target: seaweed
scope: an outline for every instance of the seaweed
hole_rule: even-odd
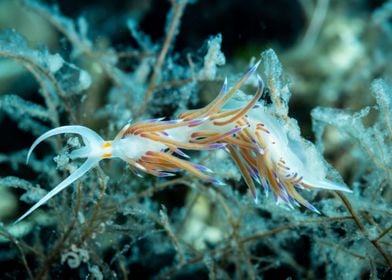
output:
[[[0,273],[4,279],[92,278],[101,279],[133,278],[178,279],[286,279],[290,277],[294,279],[389,279],[392,266],[391,202],[392,166],[392,95],[390,53],[392,38],[390,1],[372,8],[363,1],[354,7],[342,2],[324,1],[298,1],[309,26],[292,46],[258,42],[262,60],[259,71],[267,86],[261,101],[282,119],[282,125],[296,137],[301,129],[310,139],[314,136],[318,154],[324,154],[323,166],[334,181],[344,180],[353,191],[352,195],[331,191],[308,192],[304,194],[319,209],[320,215],[306,209],[291,209],[262,195],[256,204],[249,194],[237,168],[224,151],[191,153],[194,161],[210,167],[216,176],[224,179],[225,185],[208,184],[185,172],[171,178],[139,177],[117,161],[103,163],[20,223],[13,224],[17,217],[46,194],[54,182],[59,182],[78,167],[78,161],[71,161],[69,151],[80,145],[78,138],[55,138],[31,157],[29,166],[24,164],[28,149],[35,137],[52,128],[68,124],[89,126],[111,139],[128,121],[177,116],[179,112],[200,107],[211,101],[226,77],[234,84],[246,68],[259,58],[254,45],[241,45],[241,50],[232,49],[226,53],[240,53],[239,57],[225,55],[225,34],[210,35],[195,49],[178,49],[176,41],[183,42],[181,24],[193,19],[191,14],[203,1],[170,0],[164,8],[154,1],[145,7],[138,1],[130,1],[133,10],[127,14],[123,7],[91,6],[84,4],[65,13],[74,2],[52,6],[33,0],[9,2],[7,7],[24,13],[43,25],[23,35],[15,28],[0,33],[1,92],[0,97],[0,121],[2,129],[0,160]],[[152,9],[164,19],[160,36],[143,32]],[[35,45],[31,38],[41,30],[51,30],[53,38]],[[111,8],[117,13],[100,25],[100,12]],[[245,87],[255,88],[258,80],[251,78]],[[215,9],[228,14],[223,5],[212,5]],[[335,36],[344,26],[345,38]],[[348,50],[356,51],[345,57]]]

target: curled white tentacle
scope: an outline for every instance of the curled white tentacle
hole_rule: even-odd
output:
[[[89,157],[93,155],[94,151],[98,151],[105,141],[94,131],[86,127],[77,125],[70,125],[68,126],[63,126],[52,129],[48,131],[35,140],[30,149],[27,156],[26,162],[27,164],[33,151],[39,144],[48,138],[56,135],[68,133],[73,134],[77,134],[81,136],[86,146],[81,148],[87,148],[86,152],[85,154],[81,154],[74,158]]]

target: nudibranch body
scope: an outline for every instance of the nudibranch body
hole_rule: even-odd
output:
[[[55,128],[41,135],[33,144],[28,154],[28,160],[34,148],[41,142],[51,136],[66,133],[73,133],[81,136],[85,146],[70,152],[70,158],[88,158],[81,166],[40,200],[15,222],[19,222],[55,195],[81,177],[101,160],[109,158],[119,158],[127,162],[134,173],[138,175],[142,172],[161,177],[174,176],[178,171],[185,170],[205,181],[215,184],[223,184],[220,180],[210,175],[212,171],[206,167],[192,162],[184,151],[189,150],[203,150],[224,149],[228,152],[239,169],[254,198],[257,197],[256,184],[262,185],[267,193],[271,190],[277,203],[282,202],[290,206],[300,204],[316,212],[318,211],[298,193],[296,189],[324,189],[350,191],[346,186],[327,180],[321,159],[313,145],[300,137],[292,137],[287,131],[282,121],[263,104],[258,102],[263,92],[263,82],[257,75],[258,87],[254,96],[248,101],[234,100],[233,95],[249,77],[255,73],[259,63],[256,63],[233,88],[228,89],[226,79],[218,96],[204,108],[184,112],[175,120],[154,119],[132,124],[127,124],[112,141],[105,141],[96,133],[87,127],[74,125]]]

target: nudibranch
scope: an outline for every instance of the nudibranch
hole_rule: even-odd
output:
[[[316,212],[318,211],[296,191],[300,189],[321,189],[350,191],[344,184],[336,183],[326,179],[326,173],[320,170],[320,164],[314,164],[321,159],[314,160],[315,151],[313,146],[302,138],[292,139],[279,118],[268,110],[265,104],[258,102],[263,93],[263,80],[257,75],[258,87],[253,97],[248,102],[236,100],[232,97],[251,75],[255,74],[259,61],[229,90],[226,79],[217,97],[204,108],[184,112],[175,120],[154,119],[126,125],[112,141],[105,141],[94,131],[84,126],[72,125],[55,128],[41,135],[32,145],[28,153],[27,162],[37,145],[49,137],[60,134],[69,133],[81,135],[84,146],[73,151],[69,155],[71,159],[87,158],[83,164],[35,204],[15,222],[21,221],[35,210],[98,164],[102,159],[119,158],[128,163],[132,171],[138,175],[142,172],[161,177],[174,176],[178,171],[185,170],[205,181],[214,184],[223,184],[220,180],[210,175],[212,171],[204,166],[191,162],[185,150],[205,150],[224,149],[229,153],[242,175],[254,198],[258,198],[256,185],[261,185],[267,193],[271,191],[277,203],[284,203],[290,206],[300,204]]]

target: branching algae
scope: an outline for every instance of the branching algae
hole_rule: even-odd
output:
[[[310,26],[305,37],[286,49],[277,49],[286,67],[285,72],[274,50],[263,51],[259,63],[256,57],[245,63],[231,57],[229,66],[220,47],[229,34],[211,36],[202,46],[190,46],[185,57],[183,47],[175,43],[181,22],[193,19],[191,15],[203,1],[197,1],[184,13],[189,3],[184,0],[158,1],[127,1],[128,6],[136,5],[136,13],[112,4],[113,14],[100,5],[80,4],[82,16],[74,21],[59,12],[66,5],[72,6],[74,1],[63,1],[59,8],[46,6],[35,0],[19,1],[0,1],[2,11],[13,11],[3,4],[15,5],[21,23],[38,21],[42,24],[29,24],[28,34],[16,27],[0,33],[1,80],[0,121],[3,135],[0,156],[0,233],[0,275],[6,279],[116,279],[120,278],[191,279],[390,279],[391,267],[392,136],[391,101],[392,86],[387,77],[392,73],[390,47],[392,40],[390,1],[365,11],[362,4],[340,1],[270,1],[263,11],[275,15],[269,7],[288,2],[302,7]],[[142,32],[147,30],[142,21],[151,21],[147,14],[158,2],[170,5],[165,24],[154,24],[154,30],[161,25],[164,34],[162,38]],[[224,6],[240,3],[241,9],[250,8],[239,1],[207,1],[210,13],[223,11],[232,23],[232,16]],[[303,121],[311,112],[316,145],[307,140],[310,136],[310,120]],[[32,37],[27,40],[18,32],[34,36],[52,34],[49,42]],[[99,10],[112,15],[102,25]],[[248,72],[233,70],[236,64],[251,67]],[[348,184],[323,158],[323,151]],[[304,16],[285,8],[296,21]],[[290,88],[295,91],[289,117]],[[264,23],[262,11],[255,10],[256,18]],[[65,142],[61,134],[77,134]],[[45,42],[37,47],[27,42]],[[302,135],[296,119],[304,126]],[[242,54],[244,41],[238,40]],[[264,43],[270,39],[258,34]],[[248,28],[240,19],[235,23]],[[213,33],[207,25],[207,34]]]

